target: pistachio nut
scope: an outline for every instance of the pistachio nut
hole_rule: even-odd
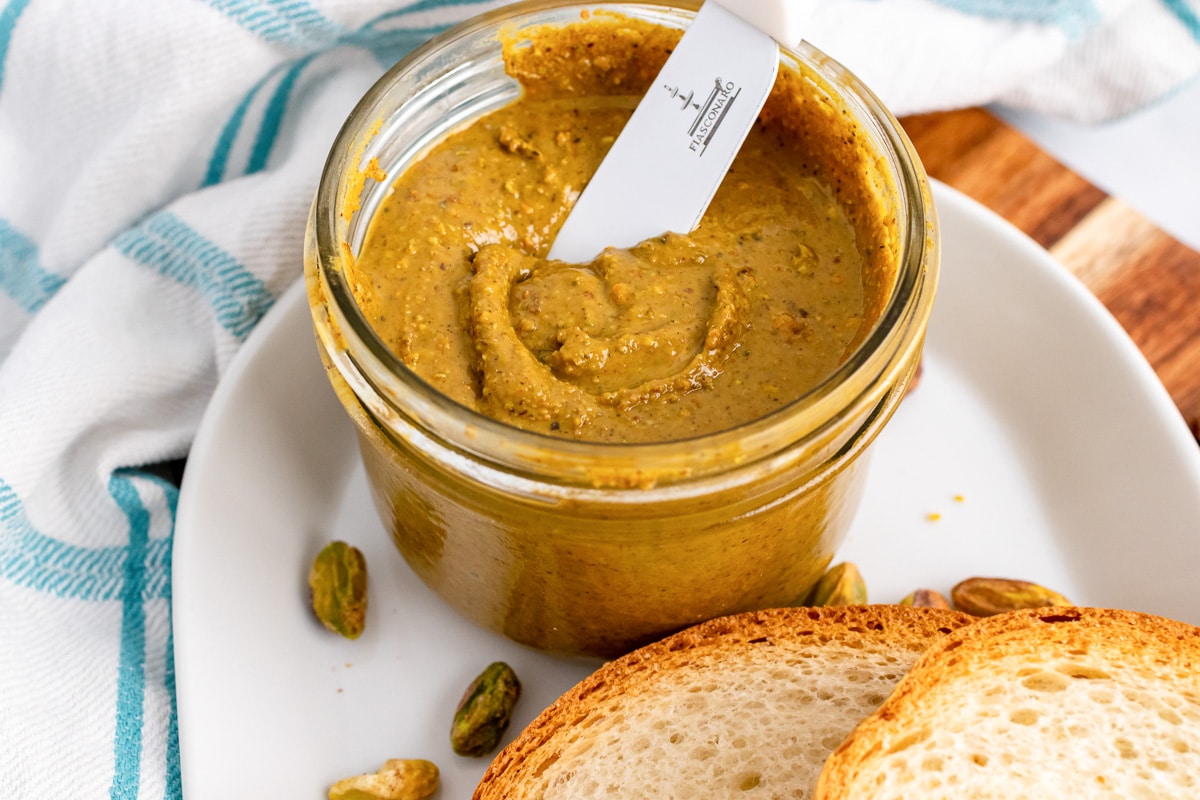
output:
[[[513,709],[521,691],[520,683],[511,667],[504,662],[494,662],[487,667],[467,688],[455,712],[451,729],[451,745],[456,754],[468,756],[484,756],[495,750],[511,720]]]
[[[955,608],[976,616],[990,616],[1014,610],[1052,606],[1066,606],[1071,604],[1063,595],[1032,582],[1011,579],[974,577],[964,580],[952,588],[951,596]]]
[[[328,629],[350,639],[357,639],[364,630],[367,602],[367,571],[365,559],[358,549],[342,541],[333,541],[324,547],[316,557],[309,572],[308,580],[312,610],[319,621]]]
[[[900,601],[900,605],[919,607],[926,607],[944,609],[950,609],[951,606],[948,600],[940,593],[934,590],[922,588],[916,590],[905,597]]]
[[[430,797],[437,791],[439,784],[439,772],[437,766],[430,761],[419,759],[394,759],[386,761],[376,773],[360,775],[340,780],[328,789],[328,800],[423,800]]]
[[[862,605],[867,603],[867,587],[856,565],[851,562],[843,562],[830,568],[820,579],[811,591],[803,605],[808,606],[837,606]]]

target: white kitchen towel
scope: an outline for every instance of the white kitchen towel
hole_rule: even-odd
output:
[[[146,467],[185,456],[209,397],[239,346],[279,295],[300,276],[305,217],[330,140],[353,104],[385,67],[427,36],[499,2],[460,0],[9,0],[0,7],[0,798],[177,798],[181,795],[170,620],[172,534],[177,488]],[[810,40],[849,64],[899,113],[1002,101],[1080,119],[1104,119],[1147,104],[1200,73],[1200,16],[1196,2],[1176,0],[824,0],[809,19]]]

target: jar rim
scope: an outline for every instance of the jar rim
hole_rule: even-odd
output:
[[[586,4],[573,0],[526,0],[482,13],[435,36],[397,62],[365,93],[337,134],[321,174],[309,233],[315,240],[317,266],[339,334],[339,345],[351,351],[349,359],[338,363],[339,371],[356,370],[359,385],[365,385],[387,403],[382,407],[365,406],[386,429],[397,425],[410,434],[431,439],[503,471],[594,485],[606,469],[647,471],[646,486],[686,481],[768,458],[817,437],[834,425],[846,407],[845,388],[857,384],[861,395],[897,357],[920,346],[937,278],[936,217],[924,170],[904,130],[875,94],[836,60],[804,41],[794,47],[780,46],[781,58],[790,58],[812,69],[863,107],[884,138],[879,144],[892,158],[888,176],[896,187],[900,208],[897,227],[899,254],[894,281],[873,327],[841,365],[803,395],[760,417],[730,428],[680,439],[618,443],[570,439],[508,425],[447,397],[416,374],[388,347],[363,314],[336,264],[350,247],[339,231],[346,168],[363,170],[362,150],[389,90],[404,77],[455,41],[508,25],[523,28],[541,23],[536,13],[567,8],[650,14],[656,22],[671,23],[656,14],[677,14],[681,28],[699,6],[687,0],[609,0]]]

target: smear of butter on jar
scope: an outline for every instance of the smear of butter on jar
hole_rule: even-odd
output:
[[[387,174],[380,166],[377,158],[372,157],[364,168],[356,166],[349,171],[346,197],[341,213],[342,219],[347,222],[362,206],[362,194],[367,178],[380,183],[387,180]],[[382,125],[382,119],[376,119],[361,140],[355,147],[350,159],[351,164],[360,166],[364,151],[369,143],[378,133]]]

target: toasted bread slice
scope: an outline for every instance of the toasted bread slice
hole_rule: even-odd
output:
[[[906,798],[1200,798],[1200,628],[1154,616],[1125,611],[1077,608],[1042,608],[994,616],[946,636],[918,661],[885,704],[860,724],[829,760],[821,776],[817,796],[820,800]]]
[[[896,606],[858,606],[831,608],[789,608],[724,617],[693,627],[607,664],[558,699],[494,759],[475,792],[475,800],[616,797],[684,798],[740,796],[759,798],[810,798],[823,761],[853,727],[884,700],[921,652],[950,631],[973,620],[954,611]]]

